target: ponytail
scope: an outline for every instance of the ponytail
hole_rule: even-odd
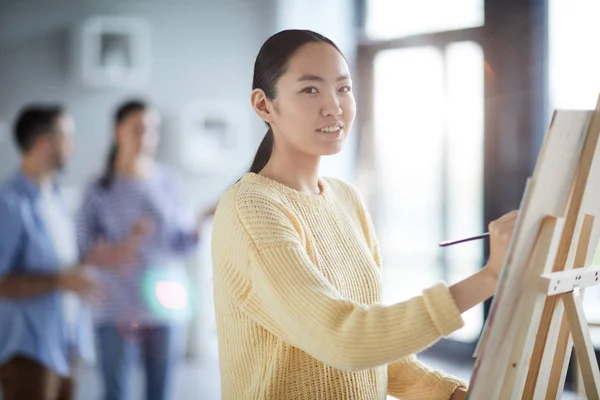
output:
[[[110,189],[114,180],[115,172],[115,166],[117,155],[118,150],[116,142],[113,142],[110,149],[106,164],[105,171],[102,177],[100,178],[99,183],[102,188],[106,190]]]
[[[258,173],[265,167],[269,160],[273,149],[274,141],[274,134],[270,126],[259,146],[251,166],[248,172],[254,173]]]

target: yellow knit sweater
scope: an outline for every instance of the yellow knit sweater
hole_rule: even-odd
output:
[[[424,291],[422,296],[390,306],[381,305],[381,276],[379,251],[371,220],[356,189],[337,179],[320,179],[321,194],[313,196],[297,191],[260,175],[249,173],[227,191],[221,200],[215,216],[212,246],[216,316],[218,327],[222,396],[226,400],[275,399],[335,400],[339,399],[382,400],[388,394],[401,399],[449,399],[454,390],[465,383],[425,367],[413,355],[463,326],[463,320],[446,286],[439,284]]]

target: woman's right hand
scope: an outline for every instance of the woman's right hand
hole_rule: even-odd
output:
[[[506,255],[513,233],[518,213],[516,210],[506,214],[489,224],[490,240],[491,248],[490,253],[490,257],[486,266],[481,270],[467,278],[455,284],[450,287],[450,292],[458,309],[462,313],[493,296],[504,262]],[[460,392],[455,395],[460,396]]]
[[[133,226],[127,239],[131,241],[141,243],[146,237],[152,233],[154,229],[154,225],[153,221],[150,217],[144,216],[135,221]]]
[[[103,267],[116,267],[124,265],[137,263],[139,255],[139,248],[148,235],[153,231],[153,224],[151,219],[143,217],[136,221],[129,234],[126,238],[119,242],[113,243],[107,243],[106,241],[100,240],[93,245],[86,255],[83,262],[85,264]]]
[[[112,244],[102,240],[100,240],[94,244],[85,256],[83,260],[83,265],[91,265],[99,267],[112,267],[126,264],[135,263],[138,255],[138,245],[133,241],[126,240],[120,243]]]
[[[493,274],[495,278],[498,278],[501,272],[505,259],[507,250],[511,240],[518,215],[518,211],[514,210],[493,221],[489,224],[490,240],[490,256],[485,269],[489,271]]]

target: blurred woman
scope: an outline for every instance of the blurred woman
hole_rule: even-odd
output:
[[[94,315],[106,400],[121,400],[127,398],[129,379],[134,368],[134,357],[140,352],[146,376],[146,399],[168,399],[171,392],[174,368],[183,348],[185,325],[189,318],[188,293],[185,261],[198,244],[200,226],[213,211],[206,212],[196,219],[184,199],[178,177],[154,159],[160,136],[158,114],[142,101],[128,101],[117,109],[114,119],[114,140],[104,174],[90,185],[84,197],[78,220],[78,246],[83,250],[96,240],[104,240],[111,243],[132,235],[141,238],[135,261],[130,263],[99,268],[98,274],[105,287],[106,299],[95,311]]]

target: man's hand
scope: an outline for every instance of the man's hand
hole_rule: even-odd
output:
[[[103,292],[98,284],[86,274],[82,267],[78,266],[58,275],[57,280],[57,286],[59,290],[72,292],[87,300],[94,301],[100,300],[103,296]]]

